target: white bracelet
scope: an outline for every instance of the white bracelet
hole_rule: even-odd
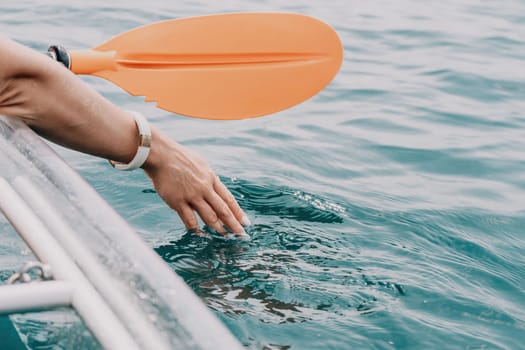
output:
[[[143,115],[139,113],[134,111],[129,111],[134,117],[138,129],[139,135],[139,143],[137,151],[133,159],[127,164],[109,160],[110,164],[116,169],[126,171],[134,170],[142,166],[148,157],[150,151],[151,141],[151,131],[148,123],[146,119]]]

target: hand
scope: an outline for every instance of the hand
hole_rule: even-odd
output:
[[[247,236],[241,224],[248,226],[250,222],[231,193],[225,186],[201,157],[164,136],[157,130],[153,128],[151,152],[143,168],[151,179],[158,194],[169,206],[177,212],[188,230],[198,229],[198,222],[194,212],[195,210],[207,226],[215,230],[222,235],[226,235],[225,226],[232,232],[239,236]]]

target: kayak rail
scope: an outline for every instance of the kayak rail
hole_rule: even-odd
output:
[[[227,329],[159,255],[141,239],[129,224],[121,217],[72,169],[61,159],[49,145],[18,119],[0,116],[0,210],[40,261],[50,266],[53,273],[53,280],[13,285],[0,285],[0,313],[25,311],[58,306],[72,306],[105,349],[243,349],[239,343]]]

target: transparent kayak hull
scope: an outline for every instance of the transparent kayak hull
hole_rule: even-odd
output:
[[[83,179],[60,158],[39,136],[17,119],[0,116],[0,209],[21,235],[34,253],[42,262],[50,264],[54,271],[56,280],[69,282],[71,289],[71,303],[104,348],[169,349],[241,349],[240,344],[185,283]]]

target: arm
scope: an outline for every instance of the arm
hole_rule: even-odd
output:
[[[0,36],[0,114],[17,116],[38,133],[54,142],[79,151],[125,163],[132,159],[139,143],[137,130],[133,117],[104,98],[58,63],[39,53]],[[244,232],[241,223],[248,225],[249,221],[232,195],[203,160],[164,135],[157,128],[152,128],[152,142],[150,154],[143,166],[159,194],[170,207],[177,211],[187,229],[197,229],[198,224],[194,211],[196,211],[206,224],[220,233],[224,233],[223,224],[233,232],[240,233]]]

